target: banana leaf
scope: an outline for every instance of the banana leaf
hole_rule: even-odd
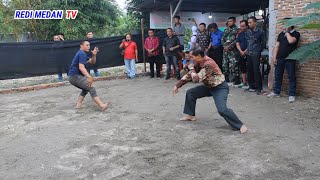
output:
[[[296,17],[288,20],[280,21],[281,22],[286,22],[285,26],[286,28],[292,26],[297,26],[295,25],[303,26],[311,23],[314,22],[320,21],[320,13],[312,13],[306,16],[300,17]]]
[[[318,9],[319,11],[320,7],[320,2],[314,2],[316,3],[311,3],[307,5],[304,9],[305,10],[312,9],[315,8],[313,9]]]
[[[308,61],[309,60],[320,60],[320,40],[317,40],[317,41],[304,45],[299,48],[290,54],[286,59],[291,60],[296,60],[300,62],[302,64]]]

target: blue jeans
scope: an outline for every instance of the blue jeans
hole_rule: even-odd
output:
[[[296,94],[296,62],[297,61],[293,60],[277,59],[277,64],[275,67],[275,80],[274,93],[276,94],[280,94],[282,85],[284,70],[286,69],[288,74],[289,84],[289,96],[295,96]]]
[[[134,78],[136,74],[135,63],[135,59],[130,59],[132,60],[128,59],[124,59],[125,67],[126,67],[127,75],[129,78]]]
[[[174,66],[174,71],[176,78],[180,79],[180,74],[179,70],[178,61],[176,57],[177,56],[165,56],[166,65],[167,69],[166,75],[166,79],[169,79],[171,75],[171,66],[172,62]]]
[[[97,78],[99,75],[99,73],[97,69],[93,69],[94,73],[94,74]],[[92,70],[89,70],[89,75],[91,71]]]
[[[184,109],[184,113],[193,116],[195,116],[196,103],[197,99],[199,99],[205,97],[213,97],[215,104],[219,114],[225,119],[230,126],[234,128],[239,130],[242,126],[243,124],[239,119],[235,113],[234,114],[233,110],[227,107],[227,100],[229,92],[229,88],[228,84],[225,82],[213,88],[209,88],[203,85],[197,86],[188,90],[186,94],[185,104]]]

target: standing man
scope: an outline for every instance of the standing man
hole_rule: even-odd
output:
[[[223,34],[223,30],[222,32],[219,28],[218,30],[218,25],[215,23],[213,23],[209,25],[208,28],[210,32],[210,43],[208,48],[209,50],[209,57],[213,59],[222,71],[223,50],[223,47],[221,41]]]
[[[91,39],[93,39],[93,32],[92,31],[88,31],[86,37],[89,42],[90,42]],[[93,68],[95,77],[99,77],[99,73],[97,67],[93,65],[91,68]],[[91,52],[89,52],[88,56],[91,57]],[[89,69],[89,74],[91,70],[92,69]]]
[[[199,46],[205,51],[206,55],[208,54],[209,46],[210,42],[210,38],[206,30],[206,24],[204,23],[200,23],[199,28],[200,32],[197,35],[196,39],[197,39],[196,41],[196,45]]]
[[[177,56],[180,46],[180,42],[178,38],[175,36],[173,36],[173,32],[172,28],[168,28],[167,31],[167,37],[164,39],[163,44],[163,53],[165,56],[167,71],[165,80],[169,80],[171,75],[171,63],[173,63],[174,68],[174,72],[177,79],[180,80],[180,76],[177,58],[176,56]]]
[[[284,69],[286,69],[288,74],[289,84],[290,82],[289,91],[289,103],[291,103],[295,102],[296,86],[296,78],[295,74],[296,68],[296,60],[288,59],[286,59],[290,53],[297,49],[298,42],[300,38],[300,33],[295,30],[293,25],[279,34],[273,54],[273,62],[275,66],[275,85],[272,93],[267,96],[270,97],[279,97],[280,95],[283,77],[284,71]]]
[[[148,36],[145,40],[144,47],[147,52],[147,57],[150,64],[150,78],[154,78],[154,64],[156,64],[156,74],[158,80],[160,77],[160,63],[161,65],[160,59],[159,46],[160,41],[158,37],[154,36],[154,30],[152,29],[151,28],[148,32],[149,38]]]
[[[192,88],[187,91],[186,96],[184,110],[184,114],[187,115],[180,120],[187,121],[193,121],[197,120],[195,116],[196,103],[198,99],[205,97],[213,97],[218,113],[224,118],[231,127],[238,130],[242,133],[246,133],[248,128],[244,125],[233,111],[233,110],[227,107],[227,101],[229,92],[229,88],[221,71],[217,65],[212,59],[207,56],[205,56],[205,52],[199,47],[194,47],[190,52],[191,58],[195,63],[194,67],[190,66],[188,74],[187,74],[174,86],[173,91],[174,96],[182,86],[191,80],[195,81],[200,81],[204,84]]]
[[[257,19],[254,17],[250,17],[248,20],[248,24],[249,28],[245,33],[245,37],[247,41],[248,45],[246,50],[244,51],[246,55],[247,58],[248,74],[249,89],[247,89],[247,91],[252,92],[257,92],[257,96],[262,94],[262,76],[260,70],[260,59],[262,50],[264,35],[263,31],[258,28],[257,27]]]
[[[181,24],[180,20],[180,16],[176,15],[175,17],[174,15],[174,21],[175,23],[173,28],[174,34],[175,35],[178,37],[180,44],[180,51],[183,52],[184,50],[184,37],[186,33],[186,31],[185,26]]]
[[[235,24],[236,18],[234,17],[229,17],[228,20],[228,27],[230,28],[225,29],[224,34],[222,38],[222,45],[224,46],[223,63],[223,73],[225,74],[226,80],[228,83],[230,81],[229,76],[230,74],[234,76],[234,85],[238,85],[241,83],[240,80],[240,72],[238,64],[236,57],[237,50],[236,47],[236,37],[238,33],[238,28]]]
[[[92,52],[91,50],[92,56],[90,59],[87,55],[87,54],[90,50],[90,43],[87,41],[82,41],[80,44],[80,49],[76,54],[73,59],[69,72],[69,82],[76,87],[82,90],[82,91],[79,96],[78,99],[76,107],[77,109],[81,108],[84,99],[88,92],[89,92],[93,100],[100,108],[103,111],[107,109],[109,103],[105,104],[103,103],[97,95],[97,93],[94,87],[93,86],[93,79],[88,72],[86,68],[87,64],[95,64],[96,62],[96,56],[99,51],[99,50],[96,46]]]
[[[247,61],[245,51],[247,48],[247,41],[245,37],[245,33],[247,30],[248,24],[247,20],[242,20],[240,23],[240,31],[242,31],[238,34],[236,46],[239,52],[237,55],[239,65],[242,75],[242,83],[237,87],[241,88],[245,86],[247,86]]]
[[[58,65],[58,80],[59,82],[63,82],[63,76],[62,74],[63,70],[67,70],[66,71],[68,75],[68,67],[65,66],[63,61],[62,63],[60,59],[62,59],[58,56],[61,55],[56,53],[58,52],[53,53],[55,54],[56,61]],[[64,39],[61,35],[57,34],[53,36],[53,41],[57,42],[60,41],[64,41]],[[59,46],[59,44],[55,44],[54,46],[57,46],[55,45]]]

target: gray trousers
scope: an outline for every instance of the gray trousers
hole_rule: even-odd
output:
[[[86,77],[81,75],[76,75],[78,76],[70,76],[69,78],[69,82],[76,87],[82,90],[81,94],[80,92],[80,96],[81,96],[85,97],[87,94],[89,92],[92,98],[97,97],[97,93],[94,87],[88,87],[88,82]]]
[[[234,128],[239,130],[242,126],[243,124],[239,119],[232,109],[228,108],[226,104],[227,104],[227,99],[229,91],[228,83],[224,82],[216,87],[212,88],[211,89],[203,85],[202,85],[189,89],[186,94],[185,104],[184,109],[184,113],[193,116],[195,116],[195,112],[196,104],[197,99],[205,97],[213,97],[215,104],[219,114],[225,119],[230,126]]]

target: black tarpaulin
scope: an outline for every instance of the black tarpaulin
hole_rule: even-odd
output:
[[[0,43],[0,55],[1,59],[0,72],[0,80],[8,79],[28,77],[44,75],[56,74],[60,72],[65,73],[67,72],[74,56],[80,47],[80,40],[72,40],[74,41],[42,42],[14,43]],[[97,60],[96,67],[101,68],[111,67],[123,65],[123,58],[121,55],[121,49],[118,48],[124,36],[119,37],[113,37],[90,40],[92,50],[96,45],[99,49],[99,52],[97,56]],[[137,44],[139,51],[139,62],[143,62],[142,49],[141,34],[139,35],[133,35],[132,38]],[[164,37],[163,31],[159,37]]]

